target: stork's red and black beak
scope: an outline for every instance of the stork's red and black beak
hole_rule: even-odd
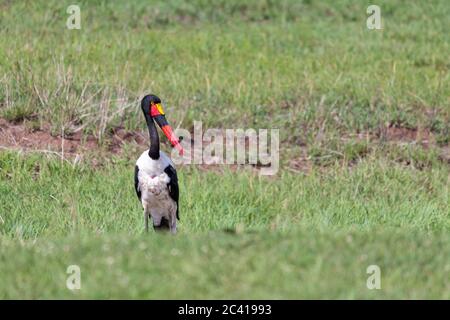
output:
[[[161,129],[168,139],[173,147],[177,148],[180,155],[183,155],[184,151],[181,145],[179,140],[174,133],[165,116],[165,114],[161,103],[152,103],[150,106],[150,115],[155,121]]]

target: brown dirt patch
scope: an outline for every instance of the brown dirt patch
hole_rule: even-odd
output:
[[[446,163],[450,164],[450,146],[448,145],[441,148],[441,151],[439,156],[440,160]]]
[[[148,138],[144,132],[126,130],[122,127],[116,127],[111,130],[108,143],[108,150],[111,152],[116,154],[121,153],[124,143],[131,143],[136,144],[142,146],[148,146]]]
[[[422,145],[422,146],[427,147],[431,144],[435,144],[435,140],[430,130],[426,128],[421,129],[415,128],[410,128],[398,126],[391,125],[382,129],[377,133],[376,138],[386,141],[396,143],[410,143],[415,142]]]
[[[0,119],[0,148],[5,149],[32,151],[39,151],[49,153],[54,153],[70,157],[93,151],[97,151],[100,147],[98,140],[92,135],[83,135],[79,132],[63,138],[60,136],[54,136],[50,134],[49,127],[45,126],[43,128],[35,130],[27,127],[21,123],[11,123],[4,119]],[[146,141],[143,133],[126,130],[122,128],[115,128],[105,140],[105,144],[108,152],[115,154],[121,153],[124,143],[134,143],[140,145],[145,145]]]
[[[110,130],[101,144],[93,135],[84,135],[80,132],[65,137],[50,135],[50,127],[45,125],[39,129],[28,128],[24,123],[13,123],[0,118],[0,149],[27,151],[34,151],[53,154],[65,159],[72,159],[82,157],[86,155],[93,155],[93,165],[97,166],[99,158],[112,154],[123,154],[127,156],[141,152],[149,145],[146,131],[133,131],[127,130],[122,127],[117,127]],[[433,134],[427,129],[408,128],[395,125],[389,125],[375,132],[365,132],[354,134],[343,135],[341,140],[364,140],[369,143],[386,142],[393,144],[418,144],[426,148],[436,144]],[[300,153],[289,160],[286,169],[299,173],[308,173],[312,170],[313,164],[305,146]],[[450,164],[450,145],[439,147],[441,161]],[[198,166],[202,171],[219,171],[224,170],[224,166],[215,164]],[[259,166],[252,166],[226,165],[233,171],[247,168],[257,171]],[[124,152],[124,145],[135,147],[130,151]],[[248,150],[248,138],[245,143]],[[204,141],[203,146],[208,145]]]

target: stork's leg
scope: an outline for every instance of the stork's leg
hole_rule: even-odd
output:
[[[149,220],[150,211],[147,205],[145,204],[147,203],[143,203],[144,213],[145,229],[146,232],[148,232],[149,226],[148,228]]]
[[[173,214],[169,216],[169,225],[170,231],[172,234],[176,234],[177,232],[176,222],[176,218],[175,214]]]
[[[145,231],[148,232],[149,226],[148,227],[149,223],[149,216],[148,212],[144,211],[145,227]]]

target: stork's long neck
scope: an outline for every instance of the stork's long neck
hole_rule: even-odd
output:
[[[149,133],[150,143],[149,153],[148,153],[151,159],[156,160],[160,158],[160,145],[159,136],[157,130],[157,129],[153,120],[150,116],[146,115],[146,120]]]

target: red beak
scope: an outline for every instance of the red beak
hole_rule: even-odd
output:
[[[173,147],[177,148],[178,151],[180,156],[183,156],[184,152],[184,150],[181,145],[178,138],[176,136],[173,132],[172,128],[168,124],[161,127],[162,130],[170,142]]]

